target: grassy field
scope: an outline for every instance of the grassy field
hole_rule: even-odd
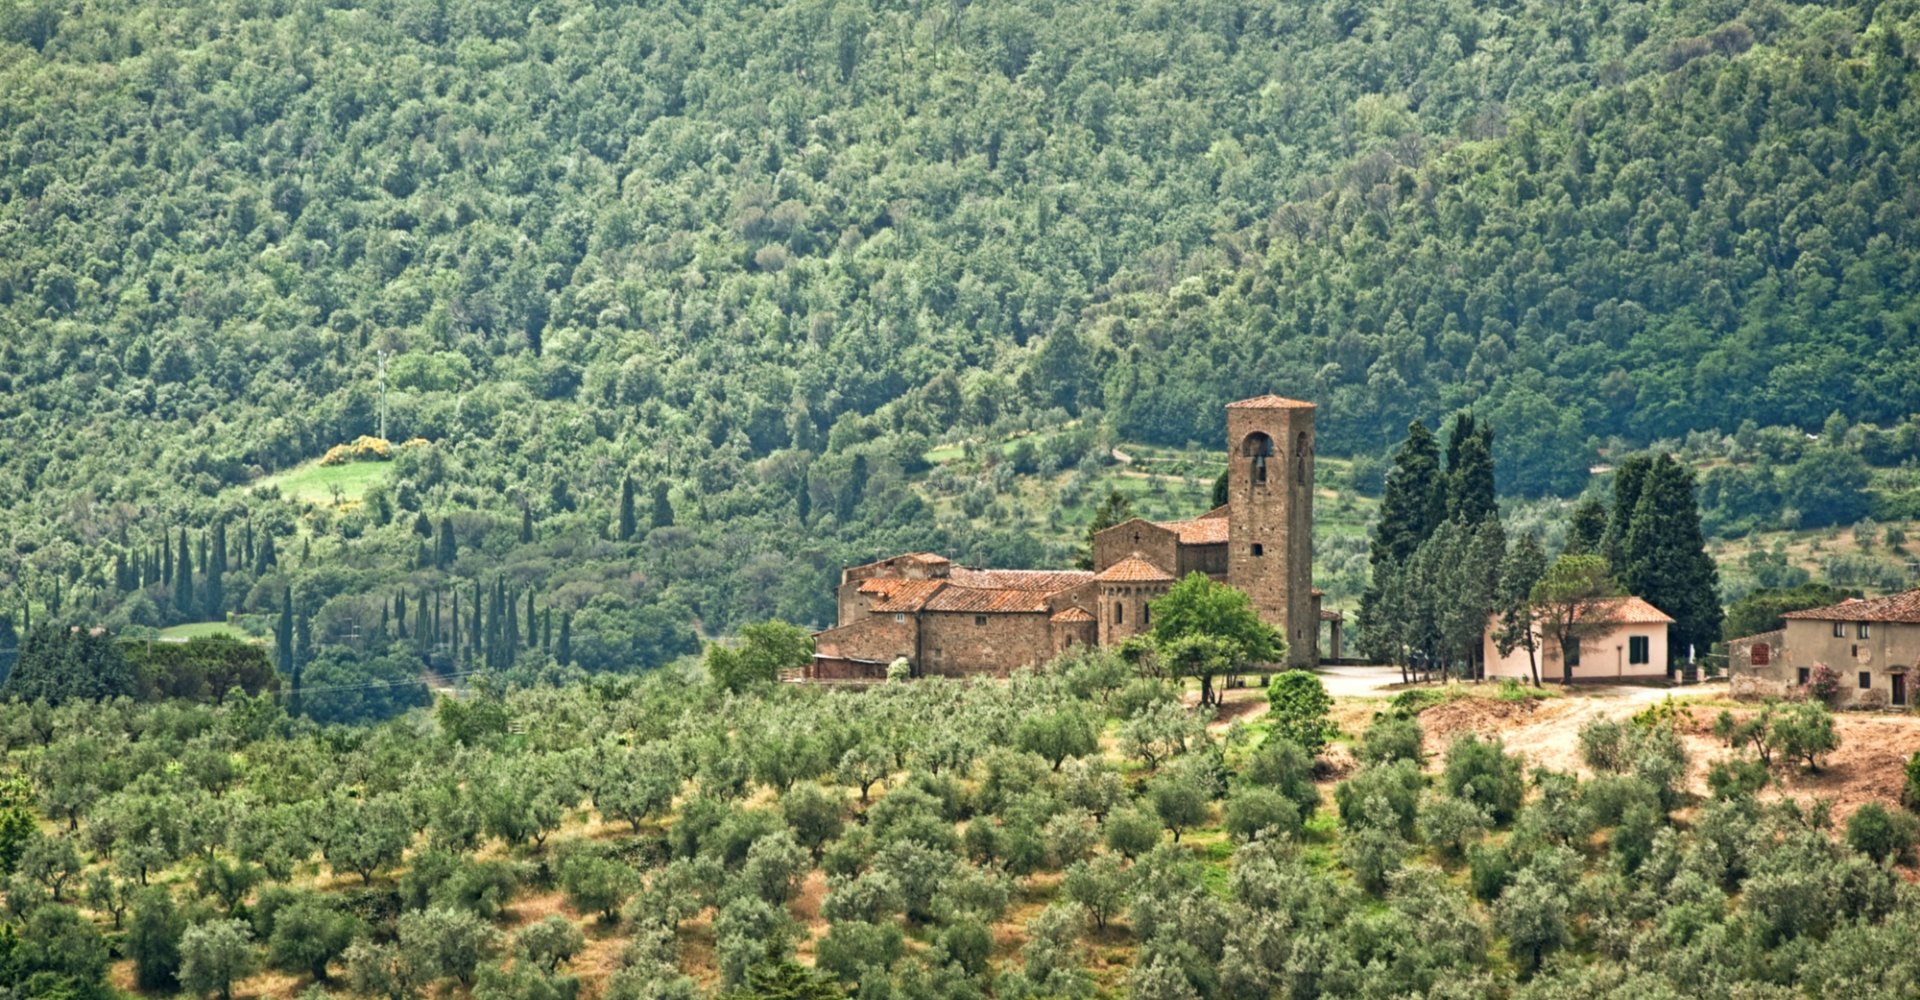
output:
[[[224,622],[195,622],[171,626],[160,630],[159,637],[161,641],[183,642],[192,639],[219,636],[243,640],[250,639],[245,632]]]
[[[317,504],[333,504],[336,498],[334,490],[338,488],[338,500],[342,505],[358,503],[374,483],[384,482],[390,473],[391,464],[382,462],[357,462],[333,466],[323,466],[316,460],[259,480],[252,488],[276,487],[282,496],[296,501]]]

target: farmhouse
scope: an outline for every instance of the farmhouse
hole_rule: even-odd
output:
[[[838,624],[816,634],[816,653],[808,674],[812,679],[869,679],[884,676],[888,664],[904,658],[913,675],[998,675],[1051,658],[1073,645],[1114,645],[1151,627],[1150,603],[1188,573],[1201,572],[1246,591],[1257,613],[1287,638],[1289,665],[1304,666],[1317,661],[1321,620],[1330,621],[1337,657],[1341,616],[1323,611],[1311,583],[1314,406],[1272,395],[1227,405],[1228,503],[1189,520],[1162,523],[1131,518],[1094,536],[1092,571],[978,569],[957,565],[934,553],[910,553],[844,569],[837,594]]]
[[[1562,649],[1542,635],[1537,624],[1534,639],[1540,678],[1544,681],[1595,681],[1663,679],[1667,678],[1668,630],[1675,620],[1642,598],[1630,596],[1598,599],[1585,604],[1577,611],[1583,635]],[[1494,638],[1496,629],[1490,624],[1483,641],[1486,671],[1488,677],[1531,679],[1531,666],[1527,649],[1517,645],[1510,654],[1502,655]]]
[[[1920,673],[1920,588],[1884,597],[1850,599],[1831,606],[1786,613],[1784,628],[1728,641],[1731,692],[1740,697],[1776,696],[1808,683],[1817,667],[1826,666],[1839,674],[1843,703],[1861,707],[1905,707],[1911,703],[1913,676]]]

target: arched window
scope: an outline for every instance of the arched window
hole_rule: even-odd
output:
[[[1115,624],[1124,624],[1124,604],[1117,600],[1114,604],[1114,618]]]
[[[1274,442],[1266,433],[1256,432],[1246,437],[1241,446],[1241,455],[1250,462],[1250,482],[1257,484],[1267,483],[1267,462],[1274,454]]]

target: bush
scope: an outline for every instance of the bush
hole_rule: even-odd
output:
[[[1839,747],[1839,739],[1830,710],[1819,701],[1805,701],[1783,706],[1774,716],[1769,739],[1787,759],[1804,761],[1810,771],[1818,771],[1819,757]]]
[[[1467,844],[1481,836],[1489,824],[1485,811],[1479,805],[1451,796],[1429,794],[1425,802],[1421,807],[1417,823],[1422,836],[1432,848],[1444,857],[1458,859],[1463,856]]]
[[[1364,764],[1387,763],[1404,759],[1420,763],[1423,758],[1423,730],[1413,717],[1395,714],[1386,714],[1377,717],[1362,735],[1357,755]]]
[[[1920,808],[1920,752],[1915,752],[1909,759],[1905,766],[1903,787],[1900,802],[1911,810]]]
[[[1484,902],[1490,903],[1497,899],[1512,879],[1514,867],[1513,859],[1507,847],[1500,844],[1476,844],[1468,849],[1467,855],[1470,868],[1469,881],[1474,896]]]
[[[1319,678],[1304,670],[1290,670],[1273,677],[1268,689],[1269,718],[1274,733],[1292,741],[1312,755],[1317,755],[1338,731],[1327,717],[1333,703]]]
[[[1444,788],[1451,794],[1484,807],[1494,824],[1509,823],[1520,808],[1525,789],[1520,760],[1505,753],[1503,743],[1497,739],[1484,742],[1470,732],[1456,739],[1447,750],[1443,779]]]
[[[1299,745],[1287,739],[1275,736],[1268,739],[1257,748],[1244,765],[1242,773],[1246,783],[1274,789],[1287,797],[1294,803],[1302,817],[1310,816],[1320,805],[1320,793],[1313,780],[1313,761]]]
[[[1251,840],[1267,832],[1285,836],[1297,835],[1302,827],[1302,818],[1299,810],[1293,802],[1278,791],[1260,787],[1248,787],[1236,791],[1227,803],[1225,826],[1232,835],[1241,840]]]
[[[1413,835],[1420,791],[1426,782],[1418,767],[1409,761],[1402,760],[1388,765],[1376,765],[1364,768],[1335,788],[1335,798],[1342,826],[1350,830],[1381,824],[1393,826],[1403,838]]]
[[[1920,828],[1920,819],[1907,812],[1887,809],[1878,802],[1871,801],[1861,806],[1849,819],[1846,828],[1847,843],[1855,850],[1883,863],[1890,858],[1906,859],[1910,853]]]
[[[1806,687],[1807,694],[1830,707],[1835,704],[1841,691],[1841,680],[1837,671],[1822,662],[1811,668]]]
[[[1126,808],[1114,812],[1105,822],[1105,841],[1108,847],[1129,859],[1137,858],[1152,850],[1160,841],[1161,827],[1156,817],[1138,808]]]

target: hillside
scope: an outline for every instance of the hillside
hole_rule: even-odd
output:
[[[168,5],[7,0],[0,12],[0,605],[127,628],[277,611],[287,593],[313,631],[301,654],[388,665],[397,600],[436,610],[425,652],[451,648],[438,614],[458,596],[528,635],[571,621],[589,669],[657,665],[749,620],[824,621],[839,565],[911,547],[1001,566],[1055,557],[1087,493],[1052,520],[1037,494],[1022,516],[975,518],[951,491],[916,487],[938,442],[1060,436],[1054,470],[1103,467],[1114,441],[1213,442],[1222,401],[1276,388],[1321,403],[1325,453],[1371,466],[1408,421],[1474,403],[1491,417],[1507,493],[1570,494],[1605,445],[1843,418],[1894,432],[1911,407],[1914,316],[1912,14],[1897,5],[1223,4],[587,4],[220,2]],[[390,439],[423,441],[379,471],[313,474],[318,456],[380,427],[383,351]],[[220,526],[223,588],[176,593],[166,569]],[[617,508],[629,479],[642,502],[639,529],[623,538]]]

